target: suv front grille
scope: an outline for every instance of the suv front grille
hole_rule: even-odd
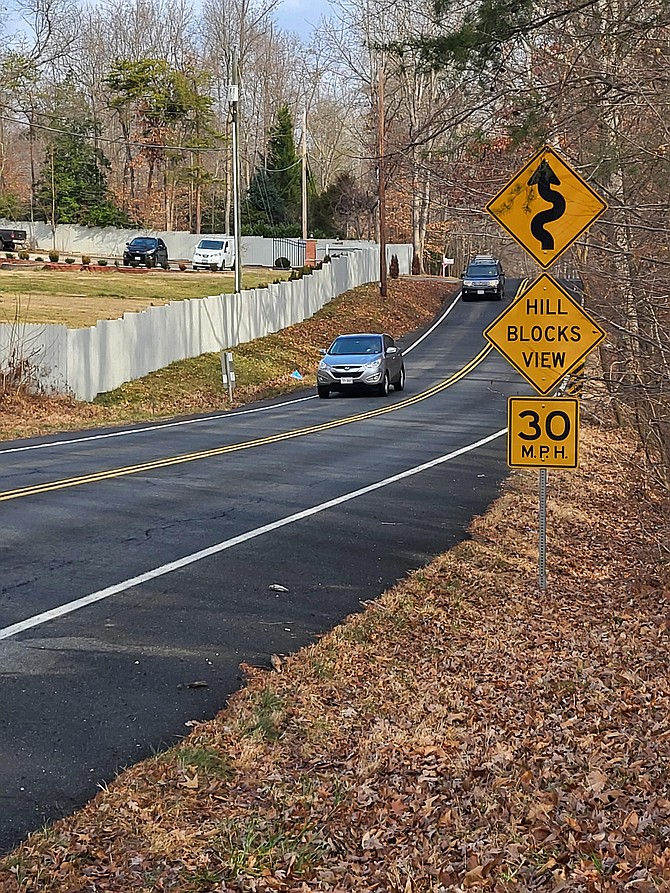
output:
[[[347,369],[332,367],[331,370],[332,375],[337,378],[348,377],[360,377],[363,371],[360,367],[356,367],[352,369]]]

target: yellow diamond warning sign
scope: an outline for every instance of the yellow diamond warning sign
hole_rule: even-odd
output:
[[[547,274],[543,274],[485,330],[484,335],[540,394],[547,394],[605,337],[605,333],[560,284]]]
[[[485,208],[495,219],[544,269],[552,265],[583,232],[607,209],[607,205],[579,174],[552,148],[544,146]]]

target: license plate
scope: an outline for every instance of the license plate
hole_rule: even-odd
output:
[[[141,257],[137,256],[136,255],[134,259],[137,261],[141,260]]]
[[[484,290],[482,289],[478,289],[477,292],[477,294],[482,295],[484,294]]]
[[[353,384],[353,378],[351,377],[342,377],[340,380],[341,384],[346,384],[348,385]]]

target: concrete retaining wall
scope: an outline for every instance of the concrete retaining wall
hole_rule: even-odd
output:
[[[331,263],[298,280],[271,285],[266,289],[246,290],[239,294],[225,294],[183,301],[126,314],[121,319],[99,321],[96,326],[85,329],[69,329],[62,325],[0,324],[0,368],[6,371],[11,365],[25,360],[34,372],[35,382],[43,391],[69,393],[79,400],[87,400],[177,361],[234,346],[279,330],[308,318],[336,296],[358,285],[379,280],[379,249],[368,245],[364,248],[350,248],[340,254],[333,250]],[[405,264],[412,246],[389,246],[389,252],[399,254],[401,248]]]

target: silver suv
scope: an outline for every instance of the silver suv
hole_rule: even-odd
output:
[[[321,349],[322,358],[317,368],[317,391],[320,398],[328,398],[331,391],[343,392],[367,389],[381,396],[387,396],[392,384],[396,391],[402,391],[405,383],[405,371],[402,352],[390,335],[381,333],[356,333],[337,336],[327,350]]]
[[[501,301],[504,296],[505,282],[505,275],[500,261],[490,255],[477,255],[469,264],[463,275],[462,300],[467,301],[486,298],[493,298]]]

